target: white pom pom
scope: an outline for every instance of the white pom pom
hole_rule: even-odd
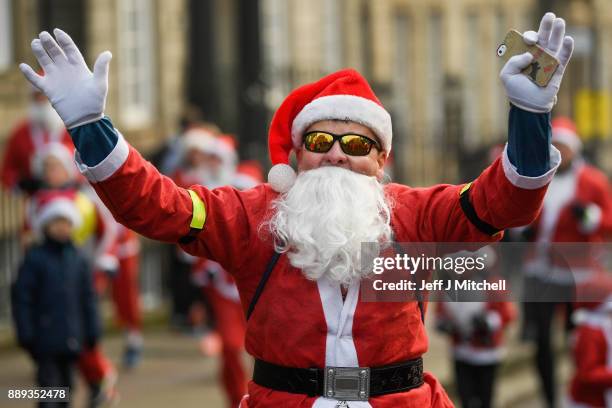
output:
[[[270,170],[268,174],[268,182],[274,190],[280,193],[287,192],[292,187],[294,183],[296,178],[296,174],[292,167],[286,164],[278,164],[273,166]]]

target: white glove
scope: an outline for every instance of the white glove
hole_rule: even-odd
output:
[[[54,33],[57,41],[47,32],[41,32],[38,39],[34,39],[31,44],[32,50],[40,66],[44,72],[43,76],[39,75],[28,65],[24,63],[20,64],[20,69],[30,83],[44,93],[68,129],[99,120],[103,117],[108,87],[108,75],[109,65],[112,55],[108,50],[99,55],[94,65],[93,74],[89,69],[81,53],[69,35],[59,29],[55,29]]]
[[[565,21],[560,18],[556,18],[554,14],[549,12],[545,14],[541,21],[538,33],[529,30],[523,34],[523,39],[527,44],[532,45],[536,43],[558,59],[560,63],[546,87],[541,87],[532,82],[527,76],[520,72],[534,60],[532,54],[528,52],[510,58],[500,72],[500,77],[506,90],[507,95],[512,104],[525,110],[538,113],[550,112],[557,101],[557,95],[565,69],[571,57],[574,45],[573,39],[565,34]]]

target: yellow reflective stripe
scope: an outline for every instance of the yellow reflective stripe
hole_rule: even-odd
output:
[[[192,228],[198,229],[202,229],[204,225],[206,218],[206,211],[204,203],[200,197],[192,190],[188,190],[192,201],[193,206],[193,210],[192,219],[190,226]]]
[[[465,184],[460,191],[460,195],[461,195],[471,187],[472,183],[472,182]]]

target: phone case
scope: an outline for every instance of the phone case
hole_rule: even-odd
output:
[[[542,87],[546,86],[552,77],[559,65],[559,61],[553,56],[537,45],[529,45],[524,42],[522,34],[515,30],[510,30],[507,34],[502,44],[497,49],[497,55],[507,62],[512,56],[521,54],[529,51],[535,57],[532,64],[523,70],[522,73],[529,77],[533,82]]]

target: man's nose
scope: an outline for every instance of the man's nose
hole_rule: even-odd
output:
[[[348,162],[348,159],[345,153],[341,149],[339,141],[336,141],[332,146],[332,147],[325,155],[324,161],[330,164],[335,165],[344,164]]]

